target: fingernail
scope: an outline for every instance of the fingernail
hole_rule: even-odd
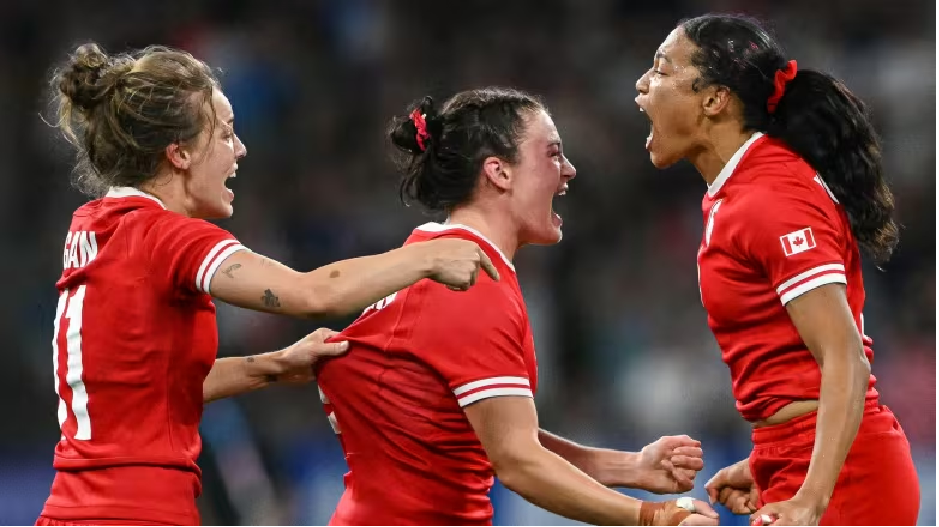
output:
[[[349,342],[347,341],[342,341],[339,346],[341,350],[347,350],[349,346]]]

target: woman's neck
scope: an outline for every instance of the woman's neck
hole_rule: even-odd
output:
[[[729,132],[722,132],[715,130],[711,135],[709,143],[696,154],[690,157],[689,161],[693,164],[706,183],[710,186],[718,176],[723,168],[734,155],[752,135],[752,132],[739,131]]]
[[[476,207],[471,206],[456,209],[450,213],[447,224],[461,224],[476,230],[498,247],[509,261],[514,260],[514,255],[518,248],[518,235],[512,224],[511,217],[504,213],[499,214]]]
[[[187,206],[188,199],[182,178],[168,175],[154,177],[140,186],[139,190],[158,198],[164,205],[166,209],[187,216],[192,216]]]

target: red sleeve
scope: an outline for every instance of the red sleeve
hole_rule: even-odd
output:
[[[742,227],[742,240],[743,250],[749,258],[758,262],[768,277],[784,305],[795,298],[811,290],[826,284],[839,283],[846,284],[844,257],[844,240],[842,235],[840,215],[836,205],[821,186],[816,192],[810,188],[796,188],[789,192],[778,192],[752,195],[744,211],[745,223]]]
[[[151,260],[156,268],[162,270],[164,275],[174,287],[185,291],[210,293],[209,288],[212,278],[223,261],[234,252],[247,249],[229,232],[204,220],[191,218],[175,214],[162,214],[149,234],[152,251]]]
[[[481,278],[480,282],[466,292],[451,291],[438,284],[430,284],[419,326],[420,334],[414,335],[416,348],[426,362],[445,378],[461,407],[492,397],[507,396],[532,397],[529,372],[524,356],[524,311],[509,285]]]

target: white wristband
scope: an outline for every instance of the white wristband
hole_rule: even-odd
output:
[[[689,511],[693,513],[697,511],[696,510],[695,503],[693,498],[686,496],[681,496],[676,501],[676,506],[682,509]]]

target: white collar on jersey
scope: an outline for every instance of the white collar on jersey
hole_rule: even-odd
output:
[[[717,177],[708,188],[708,195],[713,198],[718,192],[736,169],[741,159],[753,143],[764,135],[762,132],[756,132],[736,151],[720,172]]]
[[[494,243],[477,230],[471,227],[462,224],[446,223],[443,224],[431,222],[419,226],[415,229],[427,232],[442,232],[450,230],[463,230],[469,232],[479,238],[497,252],[505,264],[515,273],[515,268],[511,261],[505,255]]]
[[[133,187],[110,187],[105,197],[110,198],[116,198],[139,197],[150,199],[156,202],[164,209],[166,209],[166,207],[162,201],[156,197]]]

